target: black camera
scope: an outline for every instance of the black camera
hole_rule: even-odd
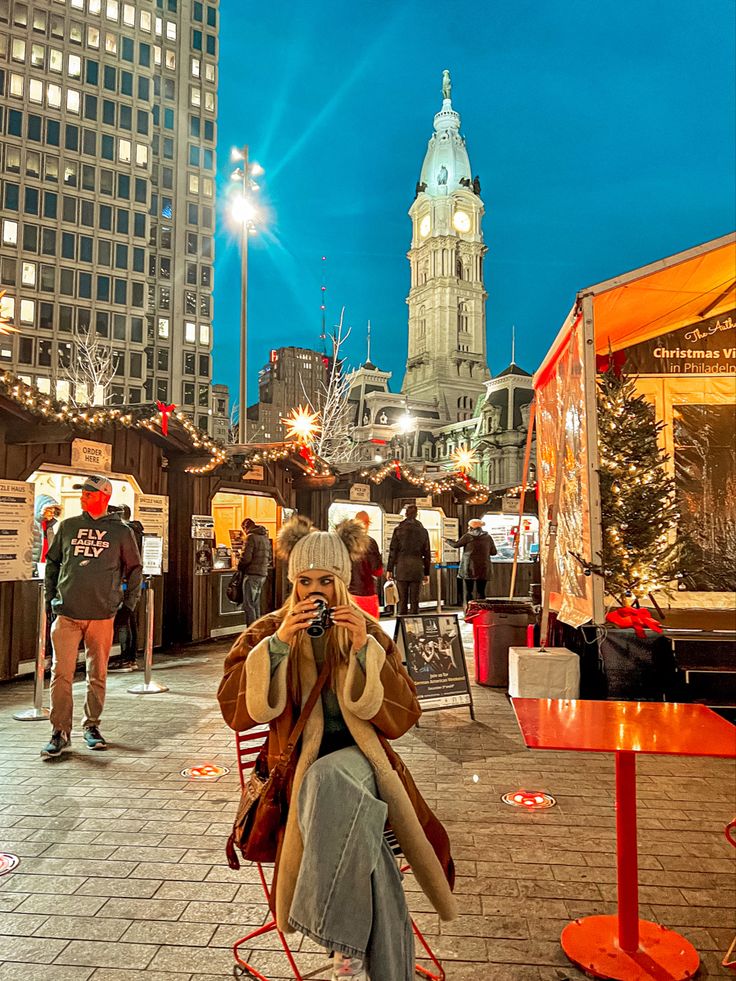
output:
[[[307,636],[317,638],[323,636],[327,629],[333,626],[333,622],[331,614],[331,610],[325,600],[320,598],[315,598],[316,613],[314,618],[306,629]]]

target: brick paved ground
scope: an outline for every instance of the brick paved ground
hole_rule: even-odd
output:
[[[221,720],[214,697],[226,644],[197,648],[155,672],[172,690],[160,696],[130,696],[125,690],[138,675],[111,675],[103,731],[113,746],[108,753],[89,753],[77,735],[73,752],[56,761],[39,761],[38,752],[48,733],[45,723],[15,723],[11,713],[30,704],[31,692],[28,682],[0,686],[0,848],[22,856],[19,870],[0,879],[0,981],[208,981],[232,976],[231,942],[265,917],[262,898],[252,870],[232,873],[224,863],[222,848],[238,791],[235,771],[215,784],[190,783],[179,775],[186,765],[211,762],[234,766],[233,741]],[[445,962],[449,981],[560,981],[583,976],[568,966],[559,946],[559,931],[574,916],[615,911],[613,760],[601,755],[526,751],[506,697],[495,691],[474,688],[478,722],[472,723],[463,711],[430,714],[399,746],[428,800],[449,829],[458,866],[459,920],[442,926],[410,878],[407,882],[411,911]],[[642,915],[681,931],[703,956],[702,977],[733,977],[719,964],[736,928],[736,876],[722,828],[733,815],[736,771],[730,761],[644,757],[639,764],[640,871]],[[544,787],[558,798],[558,807],[536,814],[518,813],[500,802],[500,794],[523,785]],[[290,976],[270,937],[252,959],[276,980]],[[301,964],[309,972],[324,962],[313,944],[302,942]]]

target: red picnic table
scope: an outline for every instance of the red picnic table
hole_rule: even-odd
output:
[[[618,916],[591,916],[570,922],[561,933],[561,945],[568,958],[591,976],[619,981],[684,981],[695,976],[701,962],[693,946],[683,937],[661,925],[639,919],[636,805],[636,753],[736,758],[736,728],[706,706],[693,704],[516,698],[511,699],[527,748],[615,753],[616,794],[617,877]]]

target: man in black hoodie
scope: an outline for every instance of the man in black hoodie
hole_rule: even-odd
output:
[[[266,527],[257,524],[250,518],[246,518],[241,526],[245,535],[245,543],[238,564],[238,570],[242,573],[243,595],[243,608],[248,626],[261,617],[261,594],[271,561],[271,544]]]
[[[107,510],[112,488],[111,482],[102,476],[94,475],[74,487],[81,490],[82,515],[62,521],[47,555],[45,577],[46,598],[56,618],[51,631],[53,658],[50,690],[52,737],[40,755],[45,758],[56,757],[69,747],[73,716],[72,685],[80,641],[84,640],[87,674],[87,690],[82,722],[85,742],[91,750],[105,750],[107,745],[98,728],[105,698],[107,667],[113,636],[114,615],[122,602],[134,610],[140,594],[142,571],[140,555],[132,530],[116,515],[110,515]],[[127,580],[127,589],[123,594],[122,581]]]
[[[418,510],[417,505],[409,504],[405,510],[405,518],[394,530],[390,544],[387,568],[389,577],[396,580],[399,596],[399,615],[406,615],[409,611],[414,615],[419,615],[419,598],[421,585],[429,582],[431,554],[428,532],[417,518]]]

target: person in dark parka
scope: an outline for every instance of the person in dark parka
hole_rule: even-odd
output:
[[[419,595],[422,582],[429,582],[431,554],[428,532],[417,518],[418,508],[414,505],[408,505],[405,510],[406,517],[394,530],[390,545],[387,569],[389,576],[396,581],[399,594],[399,615],[405,615],[410,612],[417,616],[419,612]]]
[[[496,554],[497,550],[493,539],[484,529],[481,519],[470,519],[468,527],[468,531],[456,541],[448,540],[448,544],[455,548],[463,548],[463,554],[458,572],[458,599],[461,606],[473,599],[475,595],[479,600],[484,598],[491,567],[490,557]],[[463,592],[466,593],[463,601]]]
[[[245,535],[245,543],[238,564],[238,570],[242,573],[243,591],[243,608],[246,618],[246,625],[250,625],[261,617],[261,592],[271,564],[272,552],[271,543],[265,526],[256,524],[251,518],[246,518],[241,526]]]

